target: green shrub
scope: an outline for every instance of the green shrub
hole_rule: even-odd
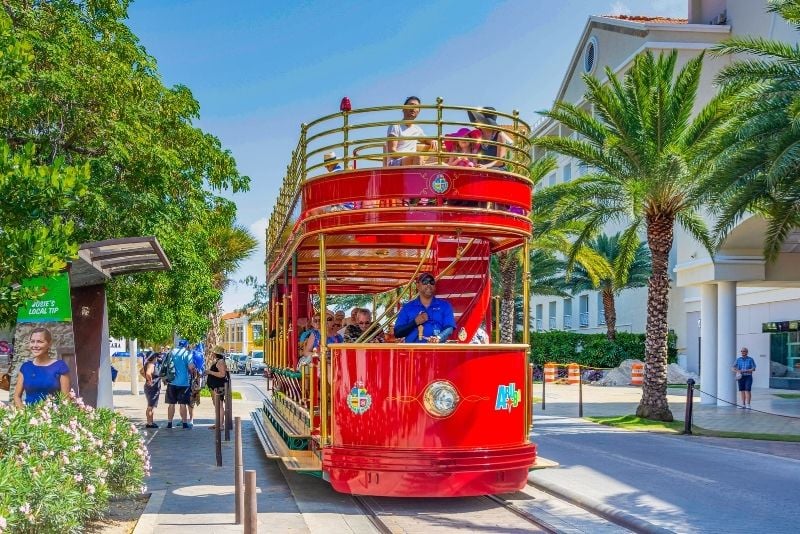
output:
[[[150,472],[149,456],[140,435],[127,418],[109,409],[94,410],[79,399],[70,400],[64,397],[51,397],[40,403],[20,409],[0,407],[0,489],[0,532],[41,533],[57,533],[80,532],[86,522],[101,515],[107,507],[109,497],[144,493],[143,479]]]
[[[644,360],[645,348],[645,334],[618,332],[614,342],[608,340],[605,333],[591,334],[584,334],[567,331],[548,331],[546,332],[532,332],[530,337],[532,360],[534,364],[539,365],[549,362],[566,364],[575,362],[588,367],[608,368],[618,366],[624,359],[635,359]],[[671,332],[668,338],[668,360],[672,362],[676,361],[676,336]],[[579,342],[582,348],[579,353],[577,349]]]

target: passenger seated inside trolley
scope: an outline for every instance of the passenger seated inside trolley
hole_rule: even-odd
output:
[[[440,343],[448,340],[456,326],[453,309],[447,301],[434,296],[436,281],[432,274],[427,272],[419,275],[417,282],[418,297],[403,304],[394,327],[394,335],[405,339],[406,343]]]

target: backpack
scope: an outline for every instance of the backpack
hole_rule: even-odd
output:
[[[163,380],[168,384],[175,380],[176,376],[175,362],[174,359],[175,353],[170,350],[164,358],[160,366],[159,373]],[[185,349],[180,349],[181,352],[185,351]]]

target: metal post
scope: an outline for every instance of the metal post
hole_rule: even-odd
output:
[[[542,381],[542,410],[543,412],[546,408],[546,381],[544,373],[543,372]]]
[[[321,429],[321,444],[327,444],[328,440],[328,391],[327,382],[328,378],[327,374],[327,328],[325,319],[327,300],[327,277],[325,235],[321,233],[319,236],[319,285],[320,307],[320,362],[321,390],[320,407]]]
[[[500,323],[500,297],[495,295],[494,300],[495,330],[495,343],[500,343],[500,330],[501,332]]]
[[[691,378],[687,380],[687,392],[685,414],[685,421],[684,434],[691,435],[692,433],[693,402],[693,392],[695,383],[694,379]]]
[[[232,389],[231,382],[229,381],[225,383],[225,403],[224,408],[225,414],[224,421],[225,441],[230,442],[230,432],[233,426],[232,413]]]
[[[246,470],[244,473],[245,483],[244,494],[245,492],[244,507],[244,534],[257,534],[258,522],[256,482],[256,470]]]
[[[347,111],[343,111],[343,170],[348,170],[349,168],[349,114]]]
[[[132,339],[128,342],[130,382],[130,390],[132,396],[139,396],[139,381],[138,358],[138,339]]]
[[[241,417],[237,416],[235,420],[234,432],[235,450],[234,456],[235,480],[235,524],[242,524],[244,512],[243,479],[243,452],[241,426]]]
[[[517,148],[518,142],[519,120],[519,110],[514,109],[512,113],[513,119],[513,131],[514,129],[512,149],[509,151],[511,156],[509,159],[516,162],[518,151],[513,149]],[[511,170],[516,173],[520,173],[516,163],[512,166]]]
[[[523,245],[523,276],[522,280],[523,284],[523,342],[526,346],[525,353],[525,369],[529,368],[531,359],[530,354],[530,315],[529,311],[530,303],[530,239],[526,238]],[[523,398],[525,399],[525,439],[529,436],[532,417],[531,413],[533,394],[532,396],[533,383],[532,377],[524,382]],[[512,310],[512,318],[514,314]]]
[[[222,456],[221,433],[221,427],[222,423],[221,419],[222,415],[222,409],[221,407],[222,403],[217,395],[214,400],[215,418],[215,428],[214,432],[215,438],[216,466],[220,468],[223,464]]]
[[[442,152],[443,138],[443,129],[442,125],[443,111],[442,105],[443,105],[443,97],[436,97],[437,109],[437,163],[442,166],[443,160]]]
[[[578,364],[579,370],[579,396],[578,394],[579,402],[579,408],[578,415],[581,419],[583,416],[583,409],[582,386],[582,375],[581,366],[582,365]]]

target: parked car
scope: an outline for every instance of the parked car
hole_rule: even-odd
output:
[[[245,362],[247,358],[247,355],[240,353],[229,353],[226,363],[231,373],[241,373],[245,372]]]
[[[264,361],[264,355],[263,351],[253,351],[250,356],[247,357],[245,365],[245,375],[263,375],[266,365]]]

